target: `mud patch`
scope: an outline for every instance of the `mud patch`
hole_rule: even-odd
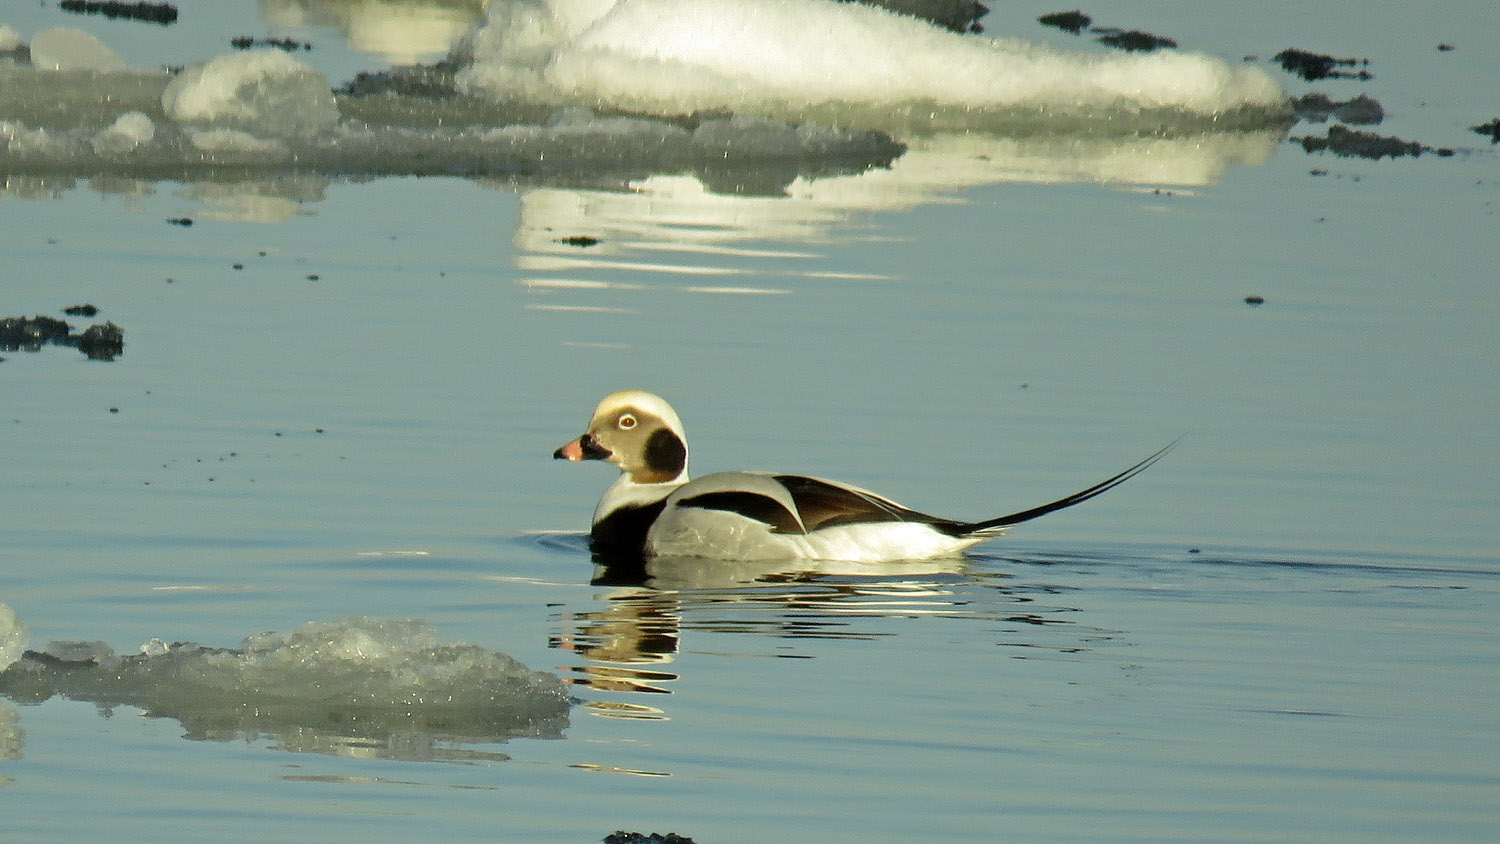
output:
[[[1308,81],[1313,81],[1328,78],[1346,78],[1364,80],[1373,79],[1373,74],[1368,71],[1369,59],[1339,58],[1322,54],[1317,54],[1295,48],[1288,48],[1276,54],[1273,58],[1286,71],[1297,75]],[[1344,70],[1340,68],[1360,67],[1358,71]]]
[[[1350,125],[1376,125],[1384,121],[1384,109],[1377,100],[1363,94],[1343,102],[1335,101],[1322,93],[1310,93],[1293,100],[1294,111],[1298,118],[1312,122],[1323,123],[1331,119]]]
[[[1178,43],[1173,39],[1137,30],[1118,30],[1108,31],[1095,28],[1093,32],[1105,32],[1097,40],[1105,45],[1131,52],[1151,52],[1161,49],[1178,47]]]
[[[111,322],[96,324],[76,335],[65,320],[39,315],[32,317],[0,317],[0,351],[19,351],[36,352],[46,345],[70,346],[78,349],[92,360],[113,361],[123,353],[123,329]],[[70,313],[75,310],[91,309],[93,314],[98,312],[91,304],[68,309]]]
[[[1500,118],[1495,118],[1486,123],[1471,127],[1471,131],[1489,137],[1492,144],[1500,143]]]
[[[178,17],[178,10],[173,4],[150,2],[92,2],[88,0],[63,0],[58,4],[61,10],[76,14],[96,14],[112,19],[133,20],[167,26],[175,23]]]
[[[312,51],[313,44],[289,38],[277,38],[273,37],[259,38],[247,35],[232,37],[229,43],[236,50],[246,50],[261,47],[266,47],[278,49],[288,53],[300,51]]]
[[[1151,52],[1166,48],[1177,49],[1178,43],[1173,39],[1137,30],[1128,30],[1118,27],[1092,26],[1092,17],[1077,10],[1066,12],[1051,13],[1037,18],[1038,23],[1078,35],[1086,29],[1097,36],[1099,42],[1111,47],[1131,52]]]
[[[1312,135],[1291,139],[1303,146],[1304,150],[1310,153],[1327,151],[1342,157],[1358,157],[1376,160],[1386,157],[1397,158],[1405,156],[1416,157],[1428,152],[1445,158],[1454,155],[1454,150],[1447,148],[1435,148],[1413,141],[1351,129],[1341,125],[1336,125],[1329,128],[1327,135],[1322,137]]]
[[[1037,20],[1043,25],[1055,27],[1078,36],[1083,30],[1092,24],[1092,18],[1078,10],[1067,12],[1053,13],[1041,16]]]

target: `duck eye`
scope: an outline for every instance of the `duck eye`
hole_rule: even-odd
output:
[[[633,414],[627,413],[621,415],[617,421],[617,426],[622,430],[628,430],[634,428],[637,424],[637,419]]]

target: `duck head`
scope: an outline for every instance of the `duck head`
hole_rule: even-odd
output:
[[[682,483],[687,480],[688,451],[682,425],[674,409],[658,395],[631,389],[609,395],[597,407],[585,433],[556,450],[553,458],[572,461],[601,460],[615,465],[636,484]]]

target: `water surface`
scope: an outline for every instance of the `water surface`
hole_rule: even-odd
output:
[[[126,654],[156,637],[229,647],[254,634],[349,616],[426,619],[446,642],[468,642],[562,677],[576,700],[561,736],[462,744],[443,762],[250,732],[201,741],[179,720],[84,700],[0,701],[0,804],[14,840],[449,840],[596,841],[617,828],[686,834],[697,840],[1479,841],[1495,837],[1500,677],[1492,621],[1500,604],[1495,261],[1496,153],[1470,126],[1492,118],[1494,22],[1464,6],[1250,13],[1118,4],[1088,10],[1098,22],[1155,31],[1233,63],[1250,54],[1289,91],[1378,97],[1389,117],[1374,130],[1456,150],[1455,156],[1373,161],[1309,155],[1279,137],[914,139],[890,168],[837,175],[787,173],[754,188],[674,170],[624,182],[440,178],[148,181],[94,174],[71,181],[12,180],[0,206],[0,315],[52,314],[86,301],[125,330],[125,354],[106,364],[63,347],[1,353],[0,598],[28,628],[30,643],[97,639]],[[646,583],[617,582],[594,569],[580,536],[609,470],[551,461],[604,393],[627,386],[664,393],[684,416],[697,472],[758,467],[839,477],[942,515],[975,519],[1047,501],[1105,478],[1186,432],[1169,458],[1106,497],[1019,528],[964,562],[793,572],[663,563]],[[321,22],[298,26],[241,3],[163,31],[63,16],[50,6],[3,12],[25,36],[49,24],[89,27],[139,67],[224,53],[224,36],[264,31],[316,41],[307,58],[334,81],[386,65]],[[1303,83],[1264,61],[1286,46],[1371,58],[1374,80]],[[1076,49],[1103,49],[1033,23],[1046,9],[993,11],[987,29]]]

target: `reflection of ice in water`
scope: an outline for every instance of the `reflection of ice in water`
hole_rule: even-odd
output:
[[[23,756],[25,741],[25,734],[23,729],[19,726],[17,714],[11,707],[0,701],[0,760],[12,760],[19,759]],[[8,777],[0,776],[0,787],[8,781]]]
[[[287,634],[269,633],[250,637],[237,649],[206,648],[193,644],[146,643],[138,654],[121,656],[102,643],[50,643],[41,656],[27,656],[0,673],[0,692],[21,703],[36,703],[55,695],[93,702],[105,710],[121,705],[138,706],[147,716],[175,718],[183,724],[188,738],[214,740],[269,736],[286,750],[416,759],[462,759],[478,754],[459,745],[501,742],[514,737],[558,738],[568,721],[569,700],[558,677],[527,668],[506,655],[471,645],[440,643],[433,627],[419,621],[354,618],[307,624]]]
[[[545,300],[532,307],[585,313],[600,310],[579,300],[599,291],[660,289],[661,283],[619,280],[619,272],[712,278],[773,274],[820,278],[818,245],[836,238],[836,229],[856,213],[902,211],[923,204],[946,201],[964,189],[1005,182],[1050,183],[1089,182],[1108,185],[1169,187],[1178,190],[1217,183],[1231,164],[1258,164],[1273,154],[1279,132],[1217,134],[1178,138],[997,137],[980,133],[945,133],[913,139],[911,148],[888,169],[875,169],[856,175],[792,180],[780,196],[743,196],[711,192],[700,178],[688,175],[656,176],[631,183],[627,191],[538,188],[524,192],[516,235],[517,267],[527,273],[520,282]],[[780,291],[778,287],[740,278],[676,286],[680,291],[738,293]]]
[[[896,211],[944,200],[967,187],[1008,182],[1051,183],[1086,182],[1183,188],[1217,183],[1230,165],[1260,163],[1272,155],[1280,133],[1237,133],[1176,138],[1105,139],[1057,136],[1016,139],[973,133],[945,133],[911,140],[911,149],[889,167],[848,176],[792,179],[781,196],[738,196],[712,192],[697,177],[663,175],[633,182],[627,192],[539,189],[525,193],[517,244],[534,253],[566,253],[557,233],[601,237],[601,251],[609,251],[609,240],[671,243],[703,250],[737,241],[763,240],[813,244],[828,239],[830,225],[845,219],[853,212]]]
[[[0,672],[22,657],[27,643],[27,633],[24,625],[9,606],[0,602]],[[21,759],[25,741],[25,732],[19,725],[15,711],[0,701],[0,760]],[[0,787],[8,781],[8,777],[0,776]]]
[[[193,185],[178,195],[197,200],[213,208],[202,215],[207,218],[262,223],[280,223],[294,217],[311,215],[308,205],[322,200],[331,181],[324,178],[307,177],[276,180],[233,183],[206,182]]]
[[[444,3],[404,2],[368,2],[364,0],[262,0],[262,14],[269,26],[292,28],[313,25],[336,27],[347,33],[349,45],[352,49],[380,56],[393,63],[401,64],[432,60],[443,56],[484,12],[485,0],[450,0]]]

